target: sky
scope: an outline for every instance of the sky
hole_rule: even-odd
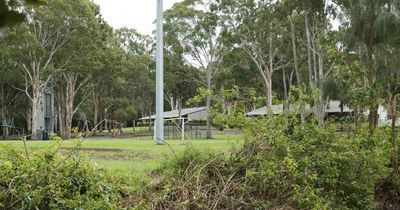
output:
[[[94,2],[100,6],[101,13],[104,19],[115,29],[123,27],[134,28],[139,32],[143,34],[151,35],[156,26],[153,22],[155,21],[156,17],[156,4],[157,0],[94,0]],[[164,11],[172,7],[174,3],[178,2],[183,0],[164,0]]]

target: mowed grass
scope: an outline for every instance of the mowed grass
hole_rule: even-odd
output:
[[[149,127],[148,126],[146,127],[140,126],[142,127],[135,127],[133,130],[133,127],[128,127],[122,128],[123,133],[134,133],[145,132],[149,131]]]
[[[182,151],[187,147],[191,147],[203,150],[212,150],[227,153],[231,152],[233,148],[238,147],[243,144],[243,135],[239,134],[233,135],[229,135],[217,134],[214,138],[209,140],[205,139],[177,140],[167,140],[167,145],[156,145],[153,140],[149,138],[144,140],[130,139],[100,139],[92,138],[84,140],[81,145],[80,150],[83,157],[100,167],[113,171],[128,171],[133,172],[138,175],[145,173],[160,166],[164,161],[174,157],[174,155]],[[67,141],[63,141],[59,144],[54,141],[27,141],[26,145],[29,153],[48,150],[56,148],[60,146],[62,153],[67,153],[78,144],[78,140],[71,140]],[[24,147],[23,141],[0,141],[0,149],[14,148],[22,151]]]

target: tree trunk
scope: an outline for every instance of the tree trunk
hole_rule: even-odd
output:
[[[73,111],[74,113],[73,106],[75,94],[75,88],[76,80],[77,76],[73,73],[67,73],[63,75],[65,82],[63,86],[60,91],[61,91],[60,98],[62,102],[60,105],[61,112],[60,123],[64,126],[60,126],[61,133],[61,137],[66,140],[69,140],[71,137],[72,125]]]
[[[308,65],[308,69],[309,83],[311,85],[313,85],[313,74],[312,65],[311,44],[311,40],[309,26],[308,16],[308,12],[306,11],[304,15],[305,15],[305,26],[306,30],[307,46]]]
[[[286,126],[288,125],[289,121],[289,112],[288,114],[289,108],[289,99],[288,95],[289,95],[287,91],[288,91],[286,79],[286,73],[284,69],[282,72],[283,79],[284,91],[285,102],[283,107],[283,111],[284,113]]]
[[[266,82],[266,90],[265,88],[266,94],[266,103],[267,111],[270,111],[272,107],[272,81],[271,77],[268,77],[268,80]]]
[[[291,27],[292,50],[293,54],[294,66],[296,77],[296,79],[298,87],[300,87],[301,81],[301,76],[299,70],[298,60],[297,55],[297,48],[296,44],[295,29],[294,24],[291,17],[289,15],[289,19]]]
[[[0,101],[0,108],[1,106],[0,115],[0,123],[1,121],[3,126],[7,126],[7,114],[5,100],[4,84],[1,84]],[[4,127],[2,128],[3,132],[3,140],[7,140],[9,135],[9,131],[7,127]]]
[[[317,113],[317,117],[318,121],[322,124],[324,122],[325,112],[325,105],[323,95],[323,82],[324,78],[323,67],[323,57],[322,53],[323,53],[321,48],[319,48],[318,51],[318,67],[319,71],[318,78],[318,87],[320,91],[320,95],[318,96]]]
[[[149,110],[149,130],[151,133],[152,129],[152,125],[151,114],[152,116],[151,111],[151,107]]]
[[[100,100],[99,97],[99,93],[95,91],[93,93],[94,110],[94,118],[93,131],[93,135],[95,136],[97,135],[98,127],[98,117]]]
[[[108,129],[108,124],[107,113],[107,109],[108,108],[104,109],[104,130],[107,131]]]
[[[176,105],[177,107],[179,119],[180,118],[182,117],[182,107],[183,109],[182,104],[182,98],[181,97],[177,97]]]
[[[394,92],[391,97],[391,108],[392,122],[391,126],[392,130],[392,161],[393,173],[396,174],[398,173],[398,156],[397,137],[397,129],[396,125],[397,113],[397,98]]]
[[[312,51],[311,51],[313,59],[312,58],[313,62],[313,69],[314,75],[313,73],[314,82],[314,86],[318,86],[317,85],[318,78],[320,79],[322,79],[318,77],[318,75],[317,70],[318,72],[317,67],[317,62],[318,64],[319,62],[319,57],[321,56],[318,56],[318,62],[317,61],[317,53],[314,51],[317,49],[315,43],[314,39],[313,34],[310,34],[311,40],[311,44],[312,48],[311,46]]]
[[[397,128],[396,124],[397,116],[397,102],[396,87],[398,82],[396,74],[392,74],[391,79],[391,83],[392,83],[389,87],[389,91],[391,92],[390,96],[391,112],[392,124],[391,122],[392,136],[391,142],[392,144],[392,161],[393,172],[394,174],[398,174],[399,170],[398,165],[398,156],[397,135]]]
[[[377,111],[378,107],[376,104],[376,97],[374,92],[371,92],[370,95],[371,104],[369,108],[370,108],[369,123],[371,136],[373,134],[375,129],[377,125],[377,120],[378,116]],[[375,82],[374,79],[375,78],[374,73],[373,50],[374,51],[372,47],[369,46],[367,49],[367,55],[368,59],[367,63],[368,67],[368,85],[369,87],[373,86],[374,82]]]
[[[207,139],[211,139],[212,138],[211,127],[211,91],[211,72],[212,72],[209,68],[211,68],[209,65],[207,71],[210,73],[207,73],[207,93],[206,104],[207,114],[206,131],[206,137]]]
[[[30,108],[29,107],[26,111],[26,115],[27,131],[27,135],[31,134],[32,132],[32,109]]]
[[[60,124],[61,138],[68,140],[71,138],[72,127],[72,123],[74,112],[74,99],[76,94],[75,91],[75,87],[77,79],[77,75],[74,73],[65,73],[64,75],[63,73],[64,82],[62,86],[61,84],[60,94],[59,92],[60,99],[59,97],[60,103],[59,102],[60,117]]]
[[[32,124],[31,122],[32,130],[32,134],[31,139],[36,140],[38,135],[37,135],[40,129],[41,131],[39,120],[39,99],[40,101],[39,94],[40,94],[37,88],[33,88],[32,103],[32,109],[31,113],[32,117]]]
[[[168,96],[166,98],[170,105],[170,107],[171,111],[176,109],[175,100],[172,94],[168,94]]]
[[[65,104],[65,92],[61,90],[62,91],[58,91],[58,107],[59,127],[60,135],[62,139],[66,134],[65,133],[65,110],[63,105]]]
[[[267,84],[267,110],[270,110],[272,106],[272,76],[274,69],[274,54],[273,52],[274,50],[273,35],[274,34],[270,33],[269,42],[269,66],[266,70],[267,81],[266,86]],[[271,31],[272,29],[272,22],[270,25]]]

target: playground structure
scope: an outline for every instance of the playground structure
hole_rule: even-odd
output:
[[[102,121],[95,125],[94,124],[90,119],[85,116],[81,116],[78,120],[78,123],[77,128],[79,132],[81,132],[85,133],[85,136],[90,135],[96,135],[100,133],[104,134],[105,132],[103,131],[108,131],[108,135],[110,133],[112,138],[119,136],[121,136],[123,133],[122,129],[125,127],[125,124],[118,121],[109,119],[105,119]]]
[[[24,128],[16,127],[13,125],[2,124],[1,126],[0,124],[0,135],[1,135],[3,140],[8,140],[11,138],[9,137],[13,137],[17,135],[19,135],[18,136],[25,133],[25,129]]]

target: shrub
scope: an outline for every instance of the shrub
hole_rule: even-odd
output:
[[[29,159],[19,151],[17,151],[7,148],[7,152],[4,153],[0,159],[0,208],[11,209],[114,209],[118,200],[118,196],[106,181],[104,177],[104,173],[100,171],[88,164],[80,161],[79,154],[71,154],[71,158],[59,156],[55,151],[51,152],[41,152],[31,155]]]
[[[249,124],[247,131],[251,138],[240,151],[234,152],[228,157],[221,154],[205,153],[191,149],[186,151],[162,169],[154,174],[153,180],[157,180],[147,187],[141,195],[141,205],[155,209],[274,209],[374,209],[376,205],[374,196],[375,188],[391,172],[388,167],[390,156],[389,142],[381,139],[387,137],[385,132],[379,132],[374,136],[369,138],[366,131],[362,131],[358,134],[350,133],[337,133],[335,128],[324,128],[312,124],[298,125],[295,118],[290,129],[284,125],[285,120],[280,117],[272,119],[265,119]],[[129,205],[134,206],[138,204],[133,202]]]

